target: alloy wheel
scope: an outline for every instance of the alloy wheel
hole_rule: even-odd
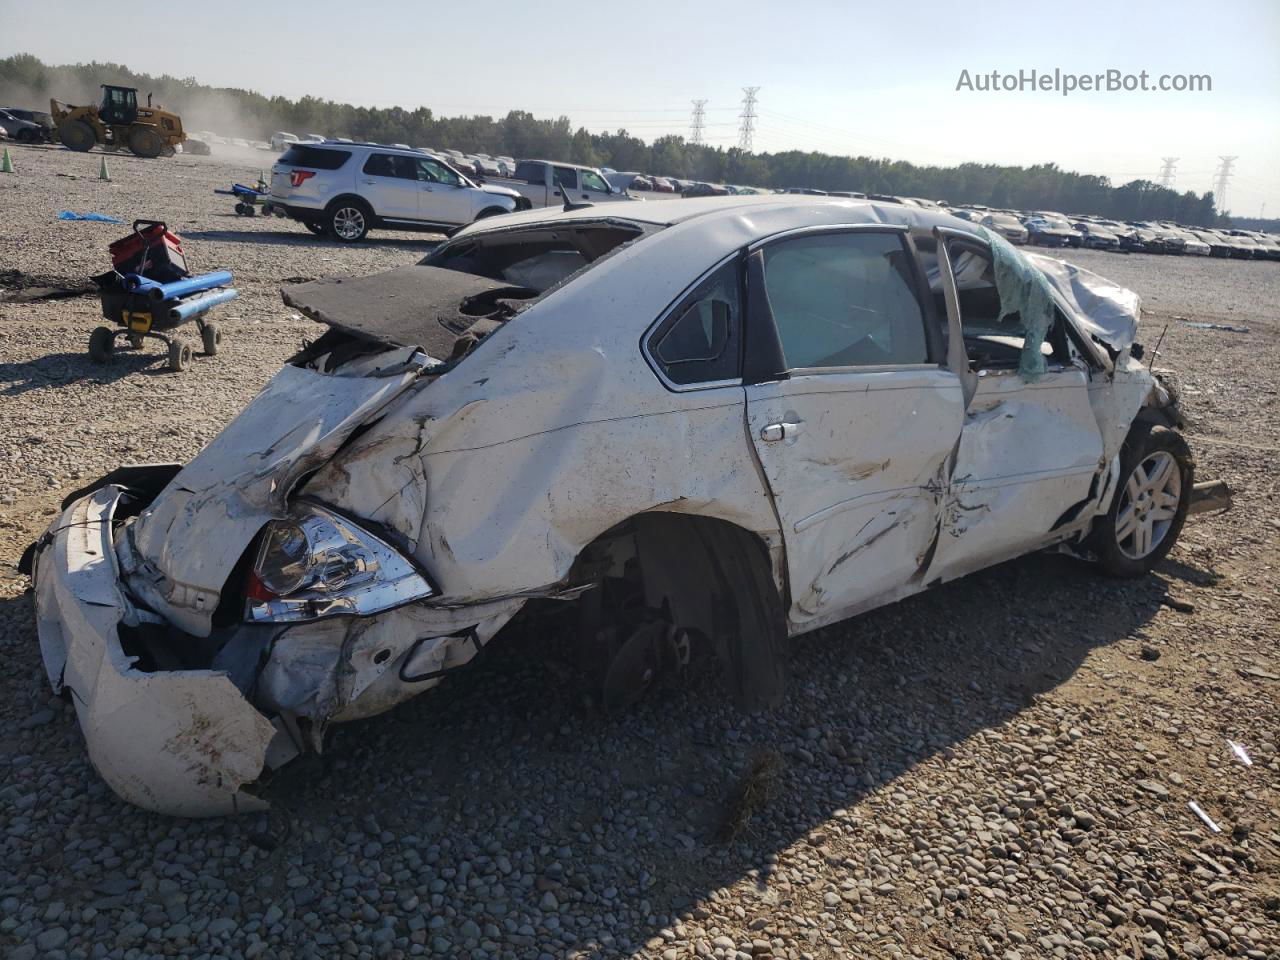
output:
[[[1151,555],[1165,539],[1177,514],[1182,492],[1182,474],[1177,461],[1171,453],[1161,450],[1152,453],[1135,467],[1127,480],[1115,518],[1115,535],[1117,546],[1122,554],[1132,560],[1141,560]]]
[[[341,238],[345,240],[352,240],[359,239],[365,231],[365,218],[363,212],[355,207],[343,207],[334,212],[332,221],[334,232]]]

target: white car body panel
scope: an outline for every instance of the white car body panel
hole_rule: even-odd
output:
[[[947,581],[1044,545],[1052,538],[1055,522],[1070,507],[1086,499],[1093,480],[1103,466],[1101,434],[1089,402],[1087,375],[1083,370],[1074,367],[1048,372],[1032,384],[1013,371],[994,372],[979,379],[978,387],[966,413],[942,513],[941,530],[927,579]]]
[[[708,268],[764,237],[812,225],[902,222],[922,230],[951,219],[917,208],[817,198],[763,197],[628,204],[627,220],[668,226],[603,258],[581,277],[547,292],[482,340],[462,363],[442,373],[412,346],[365,356],[328,373],[290,365],[112,541],[109,515],[119,488],[107,487],[72,504],[38,556],[37,594],[42,647],[51,682],[73,687],[93,762],[120,796],[151,809],[192,816],[258,808],[262,802],[240,788],[302,748],[318,749],[328,724],[375,714],[438,683],[440,672],[466,663],[531,598],[576,596],[568,577],[585,546],[616,525],[645,512],[684,513],[726,521],[757,536],[768,552],[775,585],[791,602],[787,631],[798,634],[1037,547],[1080,535],[1109,502],[1119,447],[1135,415],[1157,388],[1151,375],[1128,355],[1138,304],[1126,292],[1047,262],[1062,308],[1082,326],[1081,299],[1095,297],[1096,329],[1120,350],[1112,370],[1067,366],[1030,383],[1015,373],[982,377],[967,410],[960,375],[941,365],[812,372],[773,382],[668,390],[640,353],[643,334]],[[269,655],[257,679],[262,709],[311,720],[308,743],[249,704],[234,682],[234,656],[218,669],[138,673],[115,638],[117,628],[150,610],[194,637],[207,637],[233,570],[267,521],[285,516],[293,496],[307,496],[381,530],[428,575],[436,591],[429,599],[376,614],[270,627]],[[551,220],[564,223],[624,215],[579,209],[558,215],[534,210],[471,226],[459,238]],[[800,428],[778,442],[762,441],[763,428],[785,421]],[[1068,507],[1086,508],[1053,529]]]
[[[798,625],[835,610],[857,606],[893,590],[923,571],[937,526],[946,463],[961,428],[965,405],[958,376],[933,366],[893,370],[822,372],[747,387],[749,432],[769,480],[786,544],[792,602],[790,617]],[[791,435],[775,441],[763,439],[767,427],[782,423]]]

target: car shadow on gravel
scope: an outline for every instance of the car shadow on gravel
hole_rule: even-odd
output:
[[[415,251],[427,252],[443,241],[439,236],[424,234],[414,237],[397,236],[393,237],[374,236],[356,243],[340,242],[317,236],[301,230],[260,231],[229,230],[183,230],[182,235],[185,240],[205,240],[222,242],[293,246],[305,245],[319,249],[338,250],[348,250],[372,247],[398,248]]]
[[[33,390],[61,387],[82,382],[109,384],[133,374],[158,375],[171,373],[168,365],[167,354],[153,347],[140,349],[118,349],[107,363],[101,364],[91,361],[85,353],[53,353],[30,361],[16,362],[0,362],[0,396],[17,396]]]
[[[697,676],[682,689],[666,687],[623,718],[606,717],[594,709],[555,625],[502,635],[473,668],[383,717],[336,727],[323,763],[276,780],[269,792],[295,838],[315,825],[339,834],[339,824],[366,817],[411,845],[445,843],[454,850],[487,848],[493,828],[525,835],[550,870],[552,860],[578,874],[555,881],[561,901],[581,898],[607,912],[599,891],[619,890],[620,904],[648,901],[653,923],[633,937],[633,947],[671,923],[678,914],[750,874],[765,888],[773,855],[804,839],[817,848],[835,811],[851,810],[920,764],[934,764],[942,781],[956,752],[973,736],[1010,724],[1039,696],[1070,679],[1091,650],[1133,637],[1156,615],[1167,593],[1159,576],[1123,582],[1103,578],[1086,564],[1058,555],[1038,555],[1014,561],[804,637],[797,641],[788,698],[774,711],[746,716],[731,709],[715,675]],[[577,946],[599,944],[607,932],[579,928]],[[781,907],[772,891],[758,905],[765,913]],[[1025,761],[1010,753],[1011,768]]]
[[[548,890],[574,915],[573,944],[587,955],[631,955],[682,914],[750,876],[754,893],[739,901],[754,915],[773,916],[797,894],[770,884],[777,854],[800,842],[820,853],[831,828],[876,832],[876,811],[907,772],[928,763],[930,784],[944,791],[967,771],[966,740],[1014,724],[1035,698],[1069,679],[1093,649],[1133,638],[1153,617],[1167,595],[1163,577],[1110,581],[1065,556],[1036,556],[1014,561],[802,638],[796,643],[788,697],[774,710],[749,716],[732,709],[713,669],[661,689],[629,713],[615,718],[597,711],[571,658],[571,617],[526,623],[495,641],[475,663],[437,689],[382,716],[334,727],[324,755],[286,768],[265,791],[275,805],[272,814],[187,822],[148,813],[115,798],[90,767],[73,710],[50,699],[36,640],[31,592],[0,599],[0,645],[8,663],[0,687],[11,727],[0,748],[23,756],[30,778],[54,771],[75,785],[69,810],[57,807],[57,818],[98,820],[137,842],[131,862],[204,856],[205,844],[254,844],[263,854],[250,866],[219,860],[212,878],[244,892],[254,911],[296,895],[282,877],[298,869],[322,887],[331,863],[372,855],[402,888],[428,883],[421,857],[430,851],[430,877],[464,877],[506,856],[537,876],[536,886],[509,888],[510,910],[532,915]],[[486,921],[491,905],[454,894],[446,932],[455,943],[464,920]],[[63,898],[92,900],[67,874]],[[832,859],[827,869],[853,877],[853,865]],[[853,811],[863,822],[833,819],[837,811]],[[617,912],[643,917],[618,928]],[[1009,748],[1010,768],[1029,762]],[[42,860],[45,872],[66,869]]]

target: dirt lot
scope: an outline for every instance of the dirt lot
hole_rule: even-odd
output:
[[[163,219],[184,236],[195,269],[232,269],[242,298],[221,311],[226,351],[171,375],[154,345],[97,368],[84,355],[89,331],[100,322],[93,297],[0,304],[0,651],[0,951],[11,957],[751,957],[1280,957],[1280,654],[1280,486],[1275,465],[1280,449],[1280,263],[1077,253],[1071,258],[1140,291],[1148,311],[1142,339],[1151,347],[1168,324],[1158,363],[1180,373],[1201,477],[1225,477],[1238,492],[1233,513],[1193,519],[1158,575],[1136,582],[1107,581],[1065,556],[1028,557],[803,639],[795,652],[792,692],[784,707],[760,717],[735,714],[712,678],[664,692],[620,721],[595,715],[547,636],[516,636],[473,671],[385,716],[339,729],[325,760],[289,772],[270,817],[175,822],[118,802],[89,766],[72,709],[50,696],[38,653],[28,583],[11,566],[49,520],[61,496],[120,462],[187,460],[246,403],[314,325],[292,318],[277,292],[290,278],[369,272],[418,259],[429,239],[381,232],[357,248],[316,240],[295,224],[237,218],[212,189],[256,178],[258,164],[111,157],[112,183],[96,180],[99,155],[16,148],[17,175],[0,177],[0,267],[74,283],[105,268],[105,246],[121,227],[56,221],[59,209]],[[1249,327],[1248,334],[1191,328],[1177,318]],[[1186,806],[1194,799],[1223,829],[1214,835]],[[1237,760],[1227,740],[1243,745],[1253,765]]]

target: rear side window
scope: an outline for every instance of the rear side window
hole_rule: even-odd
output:
[[[574,168],[558,167],[554,167],[554,182],[557,187],[576,189],[577,185],[577,172]]]
[[[914,289],[909,254],[902,237],[896,232],[850,232],[803,236],[766,246],[764,257],[765,286],[788,369],[928,363],[924,314]]]
[[[416,158],[399,155],[374,153],[369,155],[361,171],[370,175],[412,180],[418,180],[418,170]]]
[[[521,180],[531,184],[540,184],[545,182],[545,165],[537,162],[521,161],[516,164],[514,179]]]
[[[741,304],[739,263],[735,260],[722,266],[702,281],[679,305],[648,339],[649,355],[671,383],[682,386],[713,383],[740,379]]]
[[[323,148],[298,144],[294,144],[281,156],[278,162],[294,166],[307,167],[323,170],[335,170],[341,168],[352,154],[348,151]]]

